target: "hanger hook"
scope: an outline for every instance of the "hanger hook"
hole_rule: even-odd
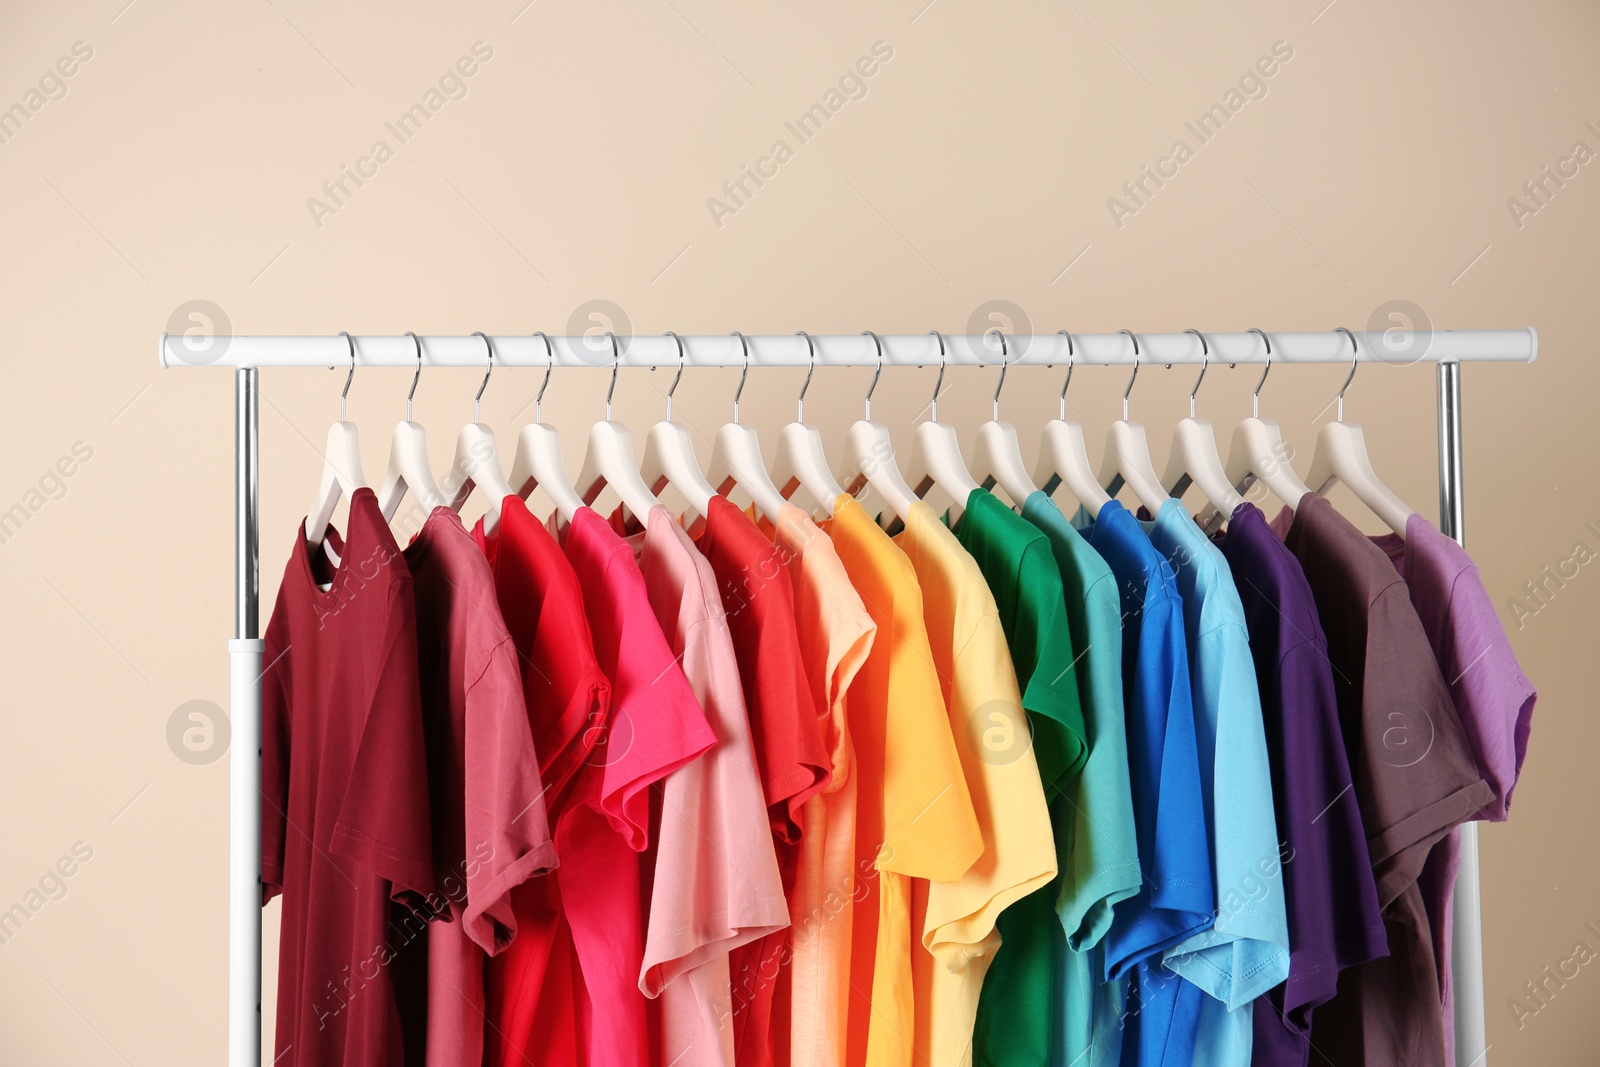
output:
[[[533,335],[542,339],[547,351],[547,364],[546,373],[538,393],[535,399],[535,424],[539,423],[541,419],[542,398],[549,383],[553,367],[553,348],[549,338],[543,331],[538,331]]]
[[[1007,340],[1003,330],[995,328],[988,332],[998,336],[1000,341],[1002,357],[1001,370],[992,402],[992,421],[998,421],[998,403],[1009,366],[1009,352]]]
[[[611,345],[613,352],[613,361],[612,372],[605,401],[606,421],[611,421],[613,396],[620,364],[620,351],[616,339],[611,331],[606,331],[605,335]]]
[[[865,419],[870,421],[871,415],[871,400],[883,368],[883,351],[881,341],[873,331],[863,331],[862,335],[872,337],[876,350],[877,362],[875,371],[865,397]]]
[[[1247,332],[1255,333],[1262,338],[1266,348],[1266,366],[1261,377],[1258,382],[1253,393],[1253,417],[1259,418],[1259,394],[1272,365],[1270,340],[1264,332],[1257,328],[1250,328]]]
[[[1353,380],[1359,361],[1359,345],[1356,339],[1349,329],[1341,326],[1336,328],[1335,332],[1342,332],[1350,339],[1352,346],[1352,364],[1348,375],[1339,391],[1337,399],[1337,422],[1344,422],[1343,407],[1345,393]]]
[[[940,364],[930,408],[931,420],[935,423],[939,422],[937,408],[939,395],[942,389],[942,383],[946,366],[946,348],[944,339],[939,331],[933,330],[928,333],[937,339],[939,350]]]
[[[803,408],[806,394],[810,385],[815,364],[815,348],[814,343],[810,335],[804,331],[797,331],[796,335],[805,339],[808,349],[808,371],[797,399],[797,423],[804,423]]]
[[[420,377],[422,366],[422,348],[419,337],[413,332],[407,331],[406,335],[412,339],[416,351],[417,361],[417,367],[407,398],[406,421],[412,421],[412,405],[414,396]]]
[[[481,398],[487,386],[494,367],[494,350],[493,343],[486,334],[481,331],[476,331],[473,335],[483,339],[486,347],[488,362],[486,374],[474,398],[474,423],[480,422],[480,408]]]
[[[747,340],[741,332],[733,331],[731,335],[738,338],[742,349],[744,362],[739,383],[736,390],[733,402],[734,413],[733,420],[734,424],[738,426],[740,419],[739,407],[743,389],[748,375],[750,354]]]
[[[1132,342],[1134,351],[1134,368],[1126,386],[1123,398],[1123,421],[1128,420],[1129,402],[1129,397],[1138,373],[1140,352],[1137,336],[1130,330],[1122,329],[1119,333],[1127,335]]]
[[[341,405],[340,422],[346,421],[346,403],[349,390],[352,382],[356,364],[356,358],[353,340],[348,332],[341,331],[341,336],[346,340],[349,351],[350,361],[350,368],[341,395]]]
[[[1196,417],[1196,396],[1208,368],[1209,362],[1209,347],[1205,337],[1200,331],[1193,329],[1188,329],[1183,332],[1195,335],[1200,341],[1202,345],[1203,358],[1202,369],[1193,386],[1189,397],[1190,413],[1189,417],[1192,419]]]
[[[675,332],[667,331],[665,335],[674,339],[677,348],[678,358],[677,372],[666,394],[666,414],[665,421],[671,422],[673,409],[674,394],[683,374],[685,362],[685,349],[681,339]]]
[[[1057,332],[1066,339],[1068,361],[1067,366],[1067,373],[1060,392],[1059,401],[1059,413],[1058,417],[1061,421],[1065,421],[1066,409],[1065,397],[1072,377],[1075,359],[1074,344],[1070,333],[1064,329]]]

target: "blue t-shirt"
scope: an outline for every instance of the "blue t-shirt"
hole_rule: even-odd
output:
[[[1254,1023],[1251,1002],[1287,978],[1290,956],[1280,851],[1262,709],[1243,608],[1225,556],[1203,534],[1179,499],[1168,499],[1148,526],[1151,542],[1172,566],[1183,605],[1199,763],[1218,910],[1214,926],[1166,949],[1164,964],[1210,994],[1203,1007],[1196,1061],[1226,1067],[1249,1067]]]
[[[1130,977],[1120,1062],[1140,1065],[1191,1064],[1198,1030],[1202,991],[1162,965],[1163,953],[1213,926],[1215,897],[1192,700],[1183,606],[1172,569],[1135,518],[1114,499],[1102,508],[1096,522],[1080,522],[1083,535],[1109,565],[1118,583],[1123,619],[1122,669],[1131,785],[1143,881],[1138,893],[1116,904],[1104,947],[1107,979]]]

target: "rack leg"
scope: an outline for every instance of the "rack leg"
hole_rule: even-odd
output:
[[[229,1067],[259,1067],[261,1060],[261,929],[260,850],[261,804],[260,780],[262,643],[258,638],[258,496],[257,483],[258,428],[257,369],[239,368],[236,372],[236,636],[230,643],[229,864],[229,934],[228,1029]]]
[[[1478,826],[1470,821],[1459,827],[1461,862],[1453,892],[1452,971],[1456,1057],[1457,1067],[1485,1067],[1487,1047],[1484,994]],[[1464,490],[1460,370],[1459,363],[1443,362],[1438,367],[1440,502],[1440,529],[1459,543],[1464,543]]]

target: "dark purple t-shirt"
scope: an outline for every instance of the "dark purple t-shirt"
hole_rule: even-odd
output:
[[[1326,642],[1311,589],[1299,562],[1268,526],[1262,513],[1247,501],[1234,510],[1226,534],[1216,541],[1227,558],[1243,607],[1259,685],[1278,826],[1291,950],[1288,980],[1255,1001],[1253,1066],[1302,1067],[1308,1062],[1312,1010],[1333,997],[1339,972],[1387,953],[1387,942],[1366,840],[1340,724]]]

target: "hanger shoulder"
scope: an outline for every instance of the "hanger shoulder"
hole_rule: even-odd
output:
[[[1058,485],[1063,485],[1091,515],[1098,518],[1101,508],[1111,500],[1094,473],[1087,450],[1081,425],[1057,418],[1047,423],[1041,434],[1040,455],[1035,471],[1035,480],[1043,492],[1052,493]]]
[[[980,426],[975,443],[971,471],[975,480],[986,486],[997,486],[1019,507],[1037,488],[1023,458],[1017,433],[1014,426],[1008,422],[990,421]]]
[[[736,423],[727,423],[719,430],[714,442],[708,480],[715,492],[724,496],[736,485],[746,493],[759,511],[772,522],[776,522],[784,500],[767,471],[757,432],[751,427]]]
[[[845,486],[845,492],[855,496],[867,484],[879,494],[902,521],[908,520],[913,503],[919,499],[900,472],[895,457],[891,434],[882,423],[861,419],[851,426],[846,435],[847,453],[855,469]]]
[[[701,470],[691,437],[685,426],[663,420],[655,424],[647,435],[642,462],[639,468],[641,481],[655,495],[666,485],[671,484],[683,496],[694,513],[703,517],[708,514],[710,499],[716,492]]]
[[[1139,501],[1153,517],[1164,501],[1170,498],[1154,470],[1145,429],[1141,423],[1118,419],[1109,429],[1099,477],[1100,484],[1113,496],[1115,489],[1125,482]]]
[[[330,426],[324,453],[325,459],[317,493],[306,520],[305,536],[313,545],[322,543],[340,497],[350,498],[357,489],[367,486],[360,455],[358,432],[354,423],[339,421]]]
[[[554,427],[534,422],[524,427],[520,433],[509,482],[516,495],[525,499],[536,486],[542,488],[555,504],[563,522],[569,525],[584,503],[567,475],[558,432]]]
[[[919,424],[914,431],[914,445],[907,473],[907,481],[918,496],[925,499],[930,490],[936,487],[950,498],[951,506],[957,513],[965,507],[968,497],[981,487],[966,466],[956,430],[950,425],[929,420]]]
[[[1241,421],[1234,433],[1225,470],[1229,482],[1240,493],[1245,492],[1253,481],[1259,480],[1292,510],[1311,489],[1298,477],[1291,464],[1293,454],[1276,422],[1252,417]]]
[[[1343,481],[1357,498],[1371,510],[1394,532],[1404,538],[1409,519],[1416,512],[1381,481],[1373,468],[1362,428],[1355,424],[1332,422],[1324,426],[1319,432],[1307,482],[1321,493],[1326,493],[1336,482]]]
[[[631,442],[631,436],[625,424],[612,421],[596,422],[591,429],[584,461],[576,487],[585,504],[592,504],[605,486],[611,487],[621,499],[626,509],[642,522],[659,502],[642,477]]]
[[[1191,482],[1199,488],[1209,503],[1225,516],[1230,514],[1243,500],[1226,475],[1217,445],[1213,428],[1208,421],[1192,417],[1181,420],[1175,428],[1167,466],[1160,482],[1172,496],[1181,496]]]
[[[780,433],[772,471],[772,479],[781,496],[788,498],[798,489],[803,489],[830,518],[836,501],[844,492],[831,470],[819,431],[814,427],[798,422],[787,424]]]

